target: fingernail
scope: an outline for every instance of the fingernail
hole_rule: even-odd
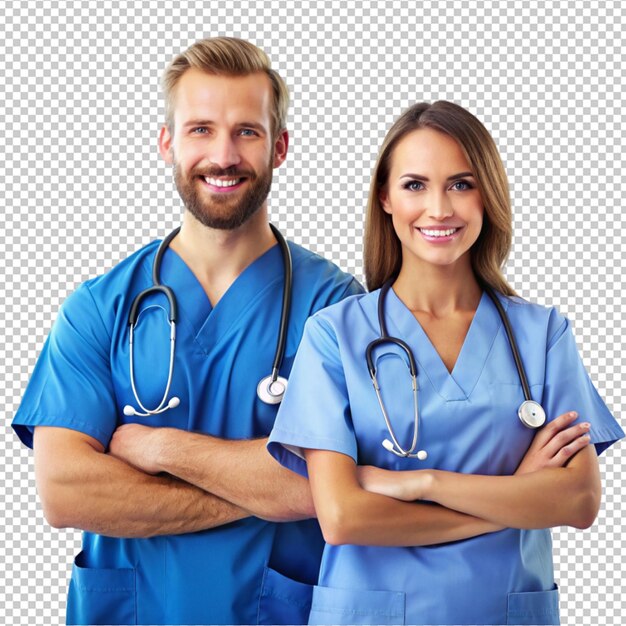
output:
[[[577,412],[573,411],[568,414],[572,417],[577,417]]]
[[[581,437],[581,439],[586,441],[590,441],[590,437],[589,435],[585,435]]]
[[[582,423],[581,426],[582,428],[586,429],[590,428],[590,423],[586,422],[584,423]]]

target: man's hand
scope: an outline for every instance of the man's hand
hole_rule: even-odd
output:
[[[583,423],[573,426],[569,426],[577,417],[577,412],[569,412],[559,416],[536,433],[532,443],[517,469],[514,475],[528,474],[546,468],[564,467],[572,457],[591,442],[588,434],[590,423]]]
[[[164,429],[148,427],[138,424],[126,424],[119,427],[113,434],[109,447],[109,454],[148,474],[157,474],[162,471],[157,464],[161,442],[160,432]]]

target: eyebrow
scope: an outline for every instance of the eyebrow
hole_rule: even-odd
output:
[[[186,122],[182,127],[186,129],[188,128],[206,126],[212,126],[215,124],[212,120],[197,119]],[[268,132],[262,124],[255,122],[244,122],[246,121],[235,124],[238,128],[250,128],[264,133]]]
[[[213,122],[209,120],[195,119],[197,120],[191,120],[187,122],[182,126],[185,128],[199,126],[209,126],[213,124]]]
[[[462,172],[454,174],[446,178],[446,181],[456,180],[457,179],[467,177],[474,177],[473,172],[465,171],[467,172]],[[422,175],[410,173],[406,173],[399,178],[404,178],[406,177],[426,182],[428,182],[429,178]]]

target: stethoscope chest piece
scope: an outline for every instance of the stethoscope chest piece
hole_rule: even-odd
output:
[[[273,405],[281,402],[287,387],[287,379],[279,375],[274,381],[272,374],[261,380],[258,384],[257,389],[257,395],[262,402]]]
[[[546,421],[546,417],[545,412],[540,404],[531,400],[525,400],[520,406],[518,410],[518,415],[522,423],[527,427],[533,429],[541,428]]]

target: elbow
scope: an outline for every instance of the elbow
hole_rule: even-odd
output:
[[[590,528],[594,523],[599,511],[601,502],[601,494],[600,489],[591,488],[586,490],[578,496],[576,505],[573,512],[573,518],[569,525],[582,530]]]
[[[37,488],[44,517],[49,525],[55,529],[74,528],[78,528],[78,520],[75,519],[78,508],[76,498],[72,498],[72,491],[76,488],[70,483],[64,477],[50,473],[46,476],[42,476],[40,471],[37,476]]]
[[[73,527],[69,512],[60,499],[47,495],[44,497],[40,492],[40,499],[44,518],[51,527],[57,529],[61,529]]]
[[[64,529],[74,527],[71,523],[68,522],[64,516],[51,512],[44,510],[44,517],[49,526],[55,529]]]
[[[350,521],[354,519],[354,515],[350,515],[345,506],[338,504],[330,506],[327,503],[323,512],[318,511],[318,518],[324,539],[326,543],[334,546],[356,543],[354,532],[354,524]]]

